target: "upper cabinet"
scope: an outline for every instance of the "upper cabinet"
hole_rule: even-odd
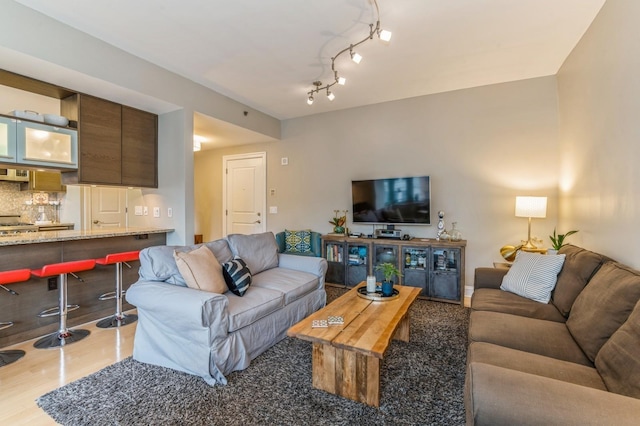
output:
[[[34,171],[29,171],[29,181],[20,183],[21,190],[26,191],[62,192],[66,192],[66,188],[61,181],[61,172],[56,172]]]
[[[62,115],[71,116],[77,114],[79,141],[79,152],[78,171],[73,173],[63,173],[63,183],[115,185],[157,188],[157,115],[80,93],[62,100]]]
[[[129,107],[123,105],[122,110],[122,184],[130,186],[151,187],[157,188],[158,184],[157,179],[157,134],[158,120],[157,115]]]
[[[60,100],[60,114],[77,124],[77,128],[56,128],[49,126],[38,128],[39,123],[25,122],[29,126],[21,128],[16,125],[19,120],[0,116],[0,163],[12,163],[25,164],[31,168],[42,167],[63,171],[62,178],[64,184],[88,184],[118,186],[147,187],[157,188],[158,183],[157,162],[158,119],[157,115],[36,80],[0,69],[0,85],[11,87]],[[55,154],[48,150],[51,145],[56,147]]]
[[[0,116],[0,162],[7,163],[16,163],[22,165],[61,169],[77,169],[77,131],[74,129],[58,127],[10,117]]]

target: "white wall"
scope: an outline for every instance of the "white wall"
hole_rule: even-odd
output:
[[[561,222],[564,230],[577,229],[581,231],[574,236],[584,247],[601,252],[636,268],[640,268],[640,248],[637,243],[640,232],[640,169],[637,164],[640,157],[640,120],[637,115],[640,110],[640,41],[638,30],[640,19],[640,1],[608,0],[591,26],[558,72],[560,139],[561,144],[560,165],[562,173],[560,181]]]
[[[278,214],[267,215],[267,226],[270,231],[307,227],[325,233],[331,231],[330,219],[334,209],[351,209],[350,180],[415,175],[430,175],[432,179],[432,222],[436,222],[435,211],[445,210],[448,230],[455,220],[467,241],[467,285],[473,285],[473,268],[501,260],[499,248],[526,238],[527,220],[514,217],[515,195],[543,195],[550,198],[547,219],[534,220],[532,233],[543,238],[548,246],[548,236],[556,225],[558,164],[557,157],[557,101],[555,76],[439,94],[310,116],[284,121],[282,128],[283,141],[196,153],[196,186],[206,186],[206,190],[196,190],[196,215],[208,227],[201,230],[207,241],[221,236],[222,155],[260,151],[267,151],[267,188],[276,190],[276,196],[267,196],[267,206],[278,206]],[[400,226],[403,232],[422,237],[436,237],[436,226]],[[371,234],[372,226],[356,226],[349,220],[349,228]],[[280,166],[281,157],[289,157],[289,166]]]

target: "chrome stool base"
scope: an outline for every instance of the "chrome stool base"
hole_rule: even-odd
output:
[[[113,315],[97,322],[96,326],[100,328],[114,328],[127,325],[133,323],[138,319],[138,315],[128,315],[124,314],[120,316]]]
[[[59,331],[48,335],[40,339],[34,343],[34,347],[38,349],[45,349],[62,347],[76,342],[81,340],[89,335],[90,331],[82,329],[75,330],[66,330],[63,334]]]
[[[25,352],[21,350],[7,350],[3,351],[0,351],[0,367],[8,365],[18,360],[24,356]]]
[[[60,315],[60,311],[59,307],[53,307],[44,310],[38,313],[37,316],[41,318]],[[72,304],[74,305],[67,305],[67,312],[70,312],[80,308],[80,306],[76,304]]]

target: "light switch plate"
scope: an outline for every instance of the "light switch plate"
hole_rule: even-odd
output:
[[[142,216],[143,214],[143,207],[141,206],[135,206],[135,210],[134,214],[137,216]]]
[[[269,209],[269,213],[272,214],[277,214],[278,212],[278,207],[276,206],[270,206]]]
[[[173,214],[172,209],[170,206],[167,210],[167,217],[171,218]]]
[[[158,207],[154,207],[153,210],[153,217],[155,218],[159,218],[160,216],[160,208]]]
[[[144,216],[147,216],[149,212],[148,211],[148,207],[146,206],[143,207],[143,212]]]

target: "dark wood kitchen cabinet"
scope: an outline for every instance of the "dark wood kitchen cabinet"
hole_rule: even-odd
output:
[[[88,95],[80,94],[62,100],[63,115],[77,117],[78,125],[79,164],[77,172],[63,173],[64,184],[91,184],[157,188],[157,115]]]
[[[151,187],[157,188],[157,115],[122,105],[122,184],[130,186]]]

